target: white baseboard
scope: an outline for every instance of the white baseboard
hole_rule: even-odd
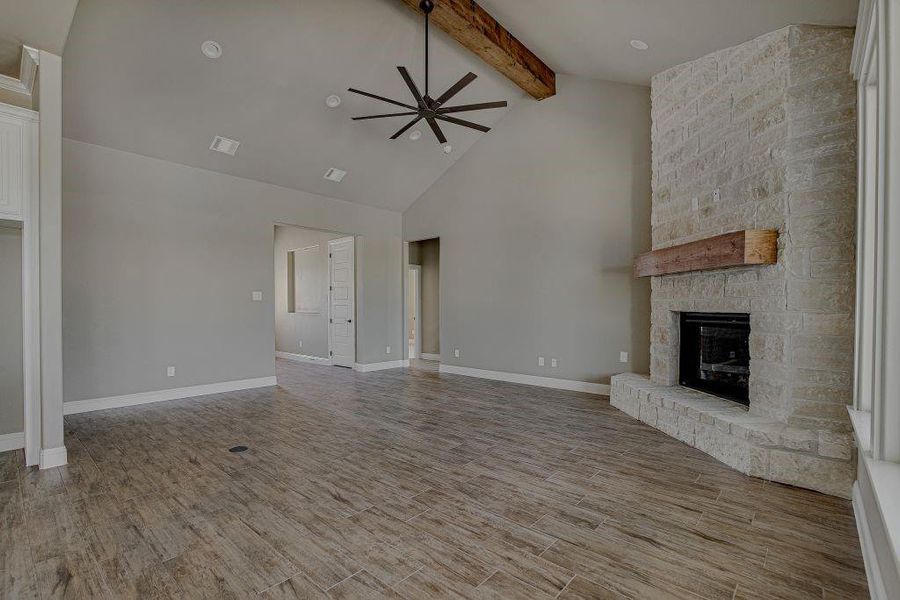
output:
[[[854,511],[869,588],[869,592],[872,600],[888,600],[888,597],[878,561],[875,545],[860,490],[858,480],[852,487],[852,504]]]
[[[421,353],[419,357],[423,360],[434,361],[440,361],[440,354]]]
[[[361,372],[370,372],[391,369],[409,367],[409,360],[398,360],[392,361],[385,362],[364,364],[358,363],[354,364],[354,370]]]
[[[332,364],[331,358],[327,358],[307,355],[291,353],[280,351],[275,351],[275,357],[298,362],[328,365]]]
[[[208,395],[277,385],[276,376],[265,377],[208,384],[146,392],[111,397],[65,402],[64,411],[65,415],[115,408]]]
[[[513,373],[486,370],[445,364],[439,365],[439,372],[522,384],[602,395],[609,395],[611,387],[607,384],[601,384]]]
[[[3,452],[25,448],[25,439],[24,432],[16,432],[7,434],[0,435],[0,452]]]
[[[67,451],[65,446],[61,446],[53,448],[42,449],[40,453],[40,458],[39,469],[46,469],[66,465],[67,463]]]

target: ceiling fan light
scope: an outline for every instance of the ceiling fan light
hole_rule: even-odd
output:
[[[447,144],[443,146],[443,152],[446,154],[451,154],[453,150],[452,146],[449,144]]]
[[[420,130],[416,129],[410,133],[409,138],[412,141],[417,141],[422,137],[422,133]]]

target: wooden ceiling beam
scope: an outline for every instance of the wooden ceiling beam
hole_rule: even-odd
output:
[[[519,41],[473,0],[435,0],[435,7],[430,17],[431,23],[437,26],[537,100],[541,100],[556,95],[556,73]],[[402,2],[422,15],[418,0],[402,0]]]

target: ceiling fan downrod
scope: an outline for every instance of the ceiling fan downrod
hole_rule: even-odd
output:
[[[452,113],[475,111],[507,107],[507,101],[499,101],[453,106],[444,106],[447,102],[474,81],[478,77],[470,71],[436,99],[430,97],[430,58],[429,45],[430,15],[435,6],[434,0],[420,0],[419,7],[425,16],[425,80],[424,95],[418,88],[406,68],[402,66],[396,67],[414,99],[415,104],[395,100],[353,88],[347,91],[407,109],[406,111],[358,117],[352,120],[366,120],[408,116],[415,117],[389,139],[397,139],[421,120],[425,120],[439,143],[445,145],[445,152],[450,146],[438,122],[449,123],[484,132],[490,131],[490,127],[452,116]]]

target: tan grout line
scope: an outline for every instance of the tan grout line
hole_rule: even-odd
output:
[[[351,579],[364,570],[365,569],[359,569],[359,570],[347,577],[330,586],[323,591],[327,592],[335,587],[348,580]]]
[[[425,568],[425,565],[423,564],[408,575],[390,586],[388,586],[392,589],[399,585],[408,579],[421,571]]]
[[[500,572],[500,569],[495,568],[493,572],[486,578],[475,586],[474,586],[476,589],[488,581],[488,580],[499,572]]]
[[[556,595],[553,599],[559,598],[562,594],[574,580],[575,579],[577,575],[573,574],[572,576],[565,585]]]

